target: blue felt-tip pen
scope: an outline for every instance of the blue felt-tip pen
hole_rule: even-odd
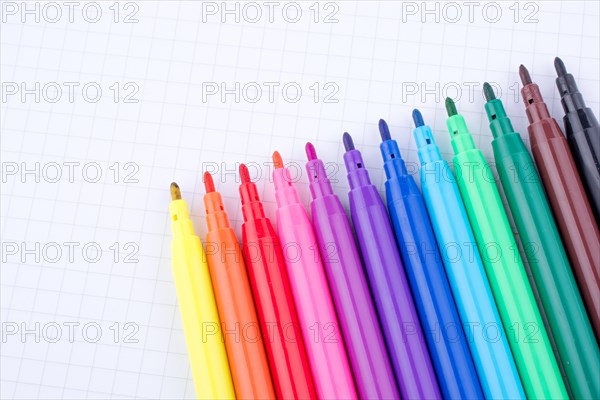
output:
[[[423,198],[412,175],[408,174],[396,140],[392,140],[387,123],[382,118],[379,122],[379,128],[382,141],[380,147],[387,179],[385,183],[387,206],[412,292],[443,397],[453,399],[482,399],[483,395],[479,380],[451,291]]]
[[[492,293],[457,184],[448,164],[442,159],[440,151],[434,140],[430,127],[425,125],[421,113],[417,110],[413,110],[413,119],[416,126],[414,133],[421,165],[420,171],[421,187],[432,225],[460,317],[468,339],[472,357],[476,367],[485,397],[496,399],[525,399],[525,394]]]

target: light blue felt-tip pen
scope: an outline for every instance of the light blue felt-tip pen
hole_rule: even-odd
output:
[[[425,125],[419,110],[413,110],[413,118],[416,126],[414,133],[421,165],[420,172],[421,188],[451,288],[468,341],[471,353],[485,397],[496,399],[524,399],[525,395],[508,342],[492,293],[475,240],[455,179],[446,161],[442,159],[440,151],[434,140],[430,127]]]

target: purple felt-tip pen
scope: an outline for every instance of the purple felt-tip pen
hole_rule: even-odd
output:
[[[312,198],[311,205],[312,220],[333,299],[339,320],[360,398],[367,399],[399,399],[400,396],[377,316],[364,272],[363,267],[350,224],[344,209],[338,197],[334,194],[323,163],[317,156],[315,149],[311,143],[307,143],[305,148],[308,159],[306,166]]]
[[[442,399],[410,289],[385,206],[376,188],[371,182],[360,152],[354,148],[351,136],[344,132],[343,141],[346,151],[343,157],[347,171],[350,188],[349,197],[352,220],[354,224],[368,277],[390,356],[402,398],[407,399]]]

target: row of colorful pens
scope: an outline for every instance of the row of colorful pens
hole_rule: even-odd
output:
[[[524,66],[519,67],[532,156],[489,84],[484,84],[485,107],[493,137],[494,158],[508,206],[505,210],[489,167],[452,100],[446,98],[447,124],[454,152],[454,172],[442,157],[431,131],[418,110],[413,110],[414,132],[420,163],[420,190],[408,170],[384,120],[379,120],[385,175],[386,208],[349,133],[343,134],[344,158],[349,184],[350,221],[327,177],[324,164],[311,143],[306,143],[307,171],[311,195],[311,222],[279,153],[273,152],[277,234],[266,215],[247,167],[241,163],[242,246],[239,245],[210,174],[205,173],[206,253],[194,231],[187,206],[176,183],[171,184],[172,253],[174,275],[197,398],[287,399],[481,399],[600,399],[600,236],[597,221],[600,211],[600,127],[561,60],[556,58],[557,83],[565,113],[566,139]],[[506,214],[511,212],[523,252],[518,247]]]

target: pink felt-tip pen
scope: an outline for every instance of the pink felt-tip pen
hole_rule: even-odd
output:
[[[276,150],[273,154],[274,169],[273,176],[277,206],[276,216],[278,232],[284,251],[285,262],[300,323],[300,329],[305,345],[318,397],[322,399],[356,399],[357,395],[344,343],[326,278],[315,235],[306,211],[299,198],[290,178],[289,170],[285,168],[280,154]]]

